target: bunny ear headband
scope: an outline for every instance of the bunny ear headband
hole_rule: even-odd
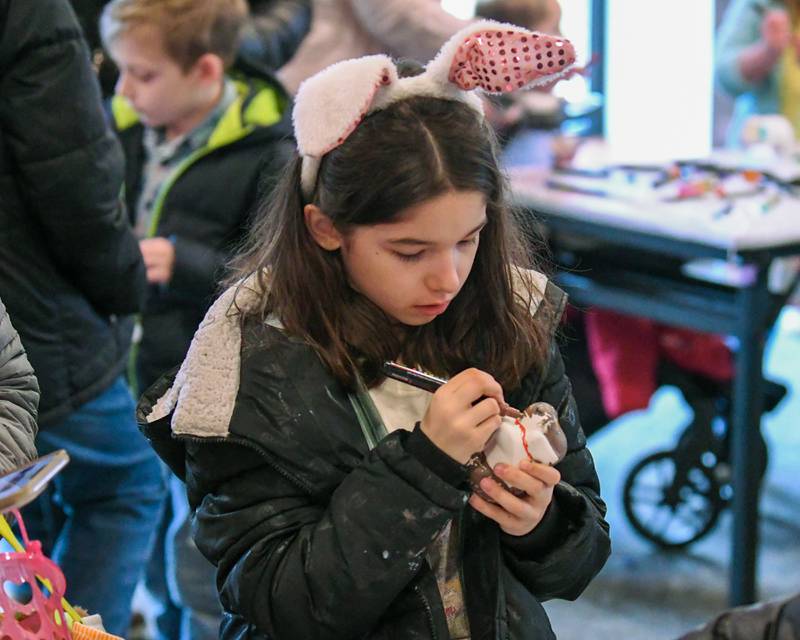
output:
[[[313,192],[321,159],[327,153],[341,144],[367,115],[402,99],[414,96],[428,96],[465,102],[483,115],[482,102],[473,89],[495,94],[546,84],[566,74],[575,61],[575,52],[571,43],[565,39],[529,31],[513,25],[481,20],[466,27],[457,33],[447,42],[421,75],[399,79],[395,63],[387,55],[375,55],[343,61],[332,65],[303,82],[298,91],[293,112],[294,131],[302,161],[301,185],[304,197],[309,200]]]

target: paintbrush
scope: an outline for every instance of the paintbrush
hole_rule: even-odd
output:
[[[405,383],[432,393],[447,382],[447,380],[423,372],[391,361],[385,361],[381,368],[383,373],[388,377]],[[504,402],[500,402],[500,411],[502,415],[516,419],[520,419],[525,416],[522,412]]]

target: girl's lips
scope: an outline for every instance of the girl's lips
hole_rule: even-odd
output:
[[[414,308],[424,314],[433,316],[438,315],[444,312],[449,305],[449,301],[447,302],[430,305],[415,305]]]

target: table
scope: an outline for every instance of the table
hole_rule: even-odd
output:
[[[552,175],[536,170],[517,169],[510,173],[515,203],[543,223],[548,239],[557,250],[562,242],[598,242],[621,251],[640,251],[666,260],[721,259],[735,266],[736,284],[723,284],[686,277],[675,278],[633,266],[597,267],[587,271],[559,270],[555,279],[577,305],[596,306],[649,318],[667,324],[734,336],[740,344],[735,356],[736,370],[732,388],[731,440],[733,524],[729,581],[729,600],[732,607],[756,601],[756,566],[758,551],[758,512],[760,477],[754,460],[763,404],[762,362],[767,334],[787,296],[769,293],[768,272],[774,258],[800,254],[800,202],[788,198],[778,215],[750,220],[753,224],[721,220],[712,213],[720,204],[713,199],[667,204],[651,200],[590,195],[590,188],[581,193],[552,188]]]

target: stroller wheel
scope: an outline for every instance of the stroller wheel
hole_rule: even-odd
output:
[[[676,549],[684,547],[701,538],[713,528],[725,503],[721,495],[721,486],[715,475],[714,471],[697,462],[682,470],[676,465],[675,453],[672,449],[651,454],[637,463],[627,476],[623,491],[623,501],[625,513],[634,529],[645,538],[665,549]]]

